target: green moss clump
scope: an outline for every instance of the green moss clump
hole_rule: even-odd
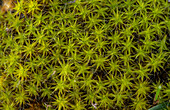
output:
[[[60,0],[31,0],[27,1],[22,0],[14,6],[14,13],[9,12],[0,15],[0,103],[0,109],[9,110],[16,109],[47,109],[52,110],[56,109],[63,110],[73,109],[77,110],[90,109],[131,109],[140,110],[147,109],[155,105],[153,103],[157,104],[170,100],[170,75],[169,77],[170,69],[170,21],[169,16],[170,8],[170,4],[164,0],[79,0],[72,1]],[[162,89],[158,95],[158,100],[154,103],[154,99],[158,85],[162,85]]]

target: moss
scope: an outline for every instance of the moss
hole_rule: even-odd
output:
[[[0,84],[0,109],[46,109],[44,108],[53,109],[134,109],[138,110],[147,109],[153,106],[154,99],[158,86],[162,84],[162,88],[157,96],[159,103],[169,100],[169,66],[170,62],[169,55],[170,55],[169,40],[170,33],[169,4],[163,0],[156,1],[154,0],[99,0],[77,0],[73,2],[69,1],[55,0],[22,0],[15,5],[13,13],[9,11],[5,14],[0,14]]]

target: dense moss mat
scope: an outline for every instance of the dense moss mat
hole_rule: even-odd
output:
[[[170,20],[170,4],[164,0],[77,0],[73,1],[51,0],[22,0],[15,5],[12,12],[8,11],[0,15],[0,103],[0,109],[7,110],[28,110],[32,109],[36,110],[43,109],[53,110],[57,109],[62,110],[67,110],[71,109],[80,110],[85,109],[114,110],[118,109],[123,110],[145,110],[160,103],[169,101],[170,97]],[[157,89],[160,84],[162,88],[158,96],[158,100],[154,102],[154,97],[156,93]]]

